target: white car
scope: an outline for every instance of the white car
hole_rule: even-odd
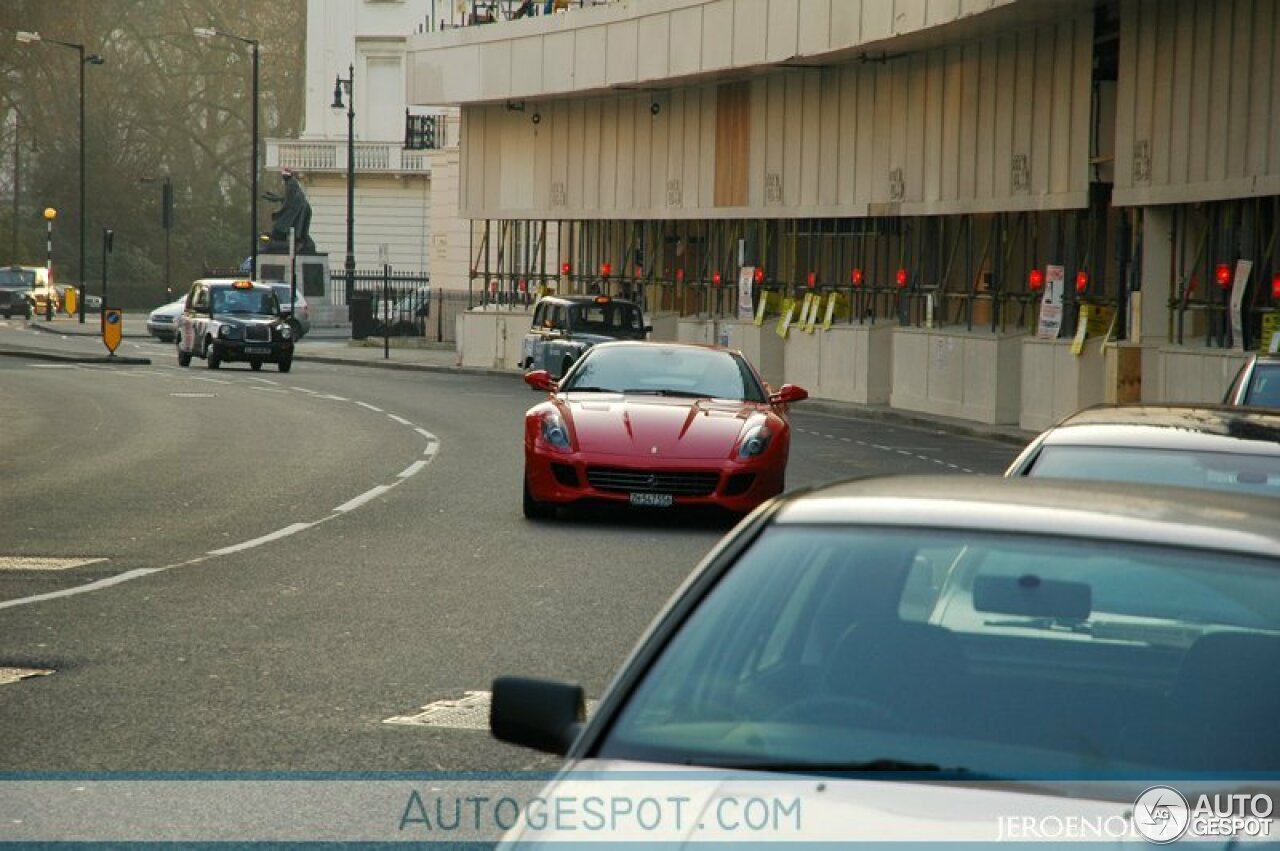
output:
[[[280,305],[282,314],[290,319],[290,323],[294,330],[295,340],[303,337],[311,328],[311,313],[309,304],[300,288],[294,294],[290,285],[286,283],[272,283],[271,286],[275,293]]]
[[[146,325],[148,332],[163,342],[171,342],[175,339],[177,318],[184,310],[186,296],[156,309],[149,314]]]
[[[1214,818],[1198,793],[1218,787],[1262,792],[1243,778],[1280,766],[1280,737],[1273,735],[1280,694],[1273,675],[1280,653],[1280,517],[1267,497],[1122,483],[942,476],[856,480],[783,495],[755,512],[705,558],[618,672],[588,720],[581,685],[507,676],[492,686],[490,725],[497,739],[568,756],[567,770],[531,796],[521,819],[494,809],[509,844],[608,841],[730,844],[912,840],[918,843],[1048,838],[1172,841],[1184,833],[1205,843],[1271,831],[1261,820]],[[541,669],[569,669],[574,660],[545,658]]]

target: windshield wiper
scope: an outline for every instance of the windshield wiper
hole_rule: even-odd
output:
[[[573,392],[587,392],[610,393],[618,393],[621,392],[613,389],[591,386],[575,386],[566,388],[559,388],[560,392],[564,393]]]
[[[709,394],[693,391],[674,390],[670,389],[644,388],[628,388],[622,391],[625,394],[648,395],[655,395],[667,397],[696,398],[712,398]]]

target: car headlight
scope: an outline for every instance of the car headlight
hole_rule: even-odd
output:
[[[234,326],[224,324],[219,327],[218,334],[219,338],[228,339],[233,339],[239,337],[239,328]]]
[[[292,327],[286,324],[281,324],[277,329],[282,340],[290,340],[293,335]]]
[[[747,430],[739,445],[738,458],[747,458],[759,456],[766,451],[772,438],[772,434],[767,425],[761,424]]]
[[[571,448],[568,430],[561,415],[555,412],[544,415],[541,424],[541,434],[544,441],[556,449],[567,451]]]

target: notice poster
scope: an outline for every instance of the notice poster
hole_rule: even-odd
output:
[[[1041,302],[1036,337],[1043,339],[1056,339],[1061,332],[1065,278],[1065,270],[1064,266],[1048,265],[1045,271],[1045,292]]]
[[[1244,345],[1243,320],[1243,306],[1245,291],[1252,266],[1252,260],[1237,260],[1234,279],[1231,291],[1229,307],[1233,350],[1243,351]]]
[[[755,267],[751,266],[743,266],[740,270],[738,281],[738,319],[746,321],[753,319],[753,287]]]

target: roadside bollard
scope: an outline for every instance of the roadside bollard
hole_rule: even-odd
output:
[[[52,298],[47,292],[46,295],[46,302],[45,317],[46,321],[52,321],[54,316],[54,312]]]

